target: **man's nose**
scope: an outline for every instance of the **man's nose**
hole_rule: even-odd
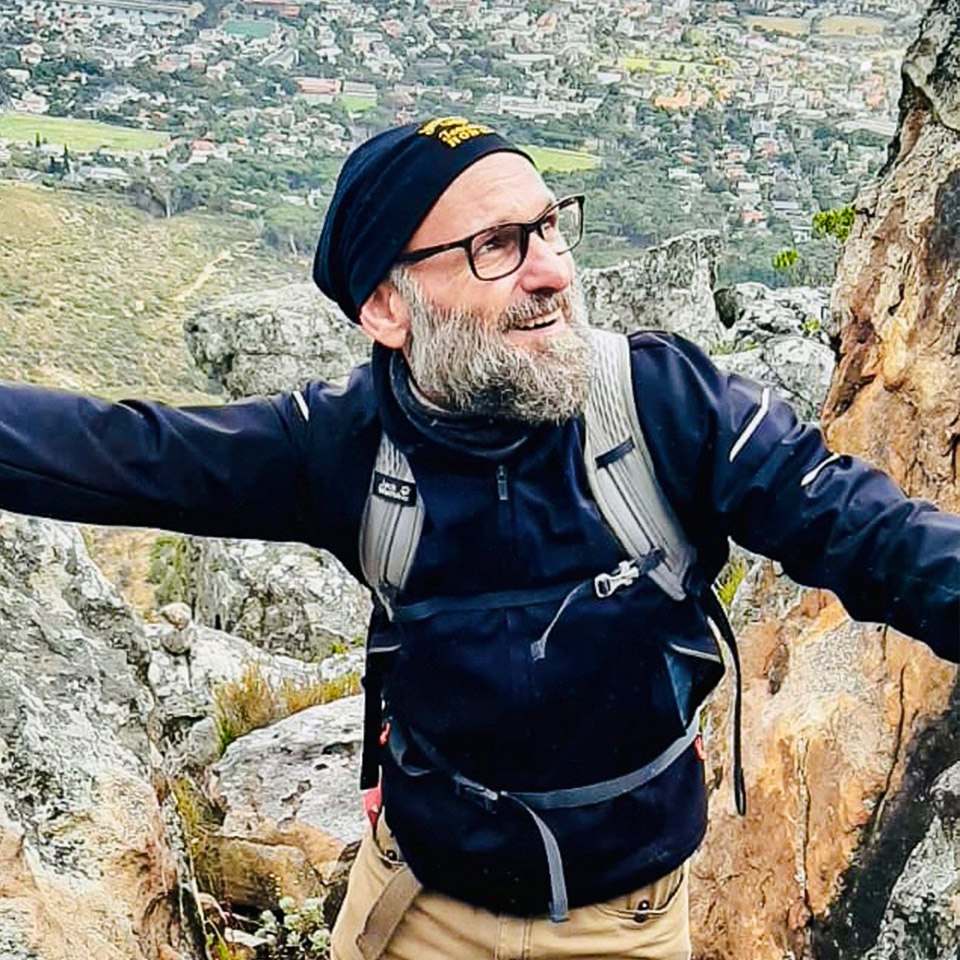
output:
[[[520,284],[523,290],[528,293],[541,291],[560,292],[571,283],[572,269],[570,254],[557,254],[548,242],[534,230],[529,237],[529,244],[526,257],[521,267]]]

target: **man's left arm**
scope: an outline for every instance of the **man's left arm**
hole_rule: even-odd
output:
[[[835,455],[826,448],[819,428],[799,422],[793,410],[769,388],[718,370],[702,353],[685,342],[671,338],[666,345],[667,381],[683,400],[684,418],[676,426],[699,451],[689,469],[700,500],[705,499],[727,533],[747,549],[779,560],[787,574],[801,584],[833,589],[854,619],[884,623],[925,642],[940,656],[960,661],[960,517],[937,509],[930,503],[906,497],[890,477],[855,457]]]

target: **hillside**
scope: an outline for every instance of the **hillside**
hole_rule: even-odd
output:
[[[258,244],[256,224],[250,220],[189,214],[166,220],[151,217],[118,198],[47,189],[37,185],[0,181],[0,377],[91,392],[113,399],[136,396],[183,404],[219,402],[185,352],[182,329],[185,316],[200,303],[232,291],[302,279],[308,271],[291,260],[281,260]],[[85,527],[83,536],[97,564],[142,615],[154,607],[153,591],[146,578],[156,532]]]
[[[265,251],[257,240],[258,227],[253,220],[189,214],[167,220],[154,218],[119,199],[43,188],[38,185],[0,181],[0,376],[98,393],[113,398],[129,395],[145,396],[177,403],[210,402],[205,380],[185,354],[182,332],[183,318],[201,302],[226,292],[306,277],[306,268]]]

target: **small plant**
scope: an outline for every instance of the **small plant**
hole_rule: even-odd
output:
[[[325,924],[322,901],[316,898],[307,898],[299,905],[290,897],[284,897],[278,902],[282,915],[280,919],[271,911],[265,911],[261,914],[259,927],[255,935],[266,942],[256,950],[257,960],[327,960],[330,956],[330,933]]]
[[[852,229],[855,217],[855,208],[851,205],[840,207],[818,212],[813,216],[812,221],[814,236],[822,237],[833,236],[841,246],[847,239]]]
[[[289,678],[276,682],[269,680],[259,663],[251,662],[246,664],[238,680],[218,684],[213,691],[215,714],[221,749],[225,750],[230,743],[254,729],[266,726],[311,706],[327,703],[360,692],[360,680],[355,672],[330,681],[310,680],[302,682]]]
[[[775,254],[772,259],[772,264],[775,270],[788,272],[795,268],[801,258],[797,250],[788,248],[780,251]]]
[[[812,317],[805,318],[803,325],[804,334],[811,335],[818,333],[822,327],[821,321],[819,319]]]
[[[200,787],[186,774],[168,782],[182,829],[192,872],[204,890],[211,891],[216,888],[216,879],[219,875],[216,846],[210,839],[223,821],[223,816],[207,798]]]
[[[173,534],[160,534],[150,551],[150,560],[147,578],[153,586],[157,606],[161,607],[172,602],[189,602],[190,560],[190,540],[185,536]]]
[[[718,577],[716,583],[716,592],[725,610],[729,610],[737,591],[747,572],[747,564],[742,557],[736,557],[727,563]]]

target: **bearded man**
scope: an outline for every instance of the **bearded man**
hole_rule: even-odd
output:
[[[317,283],[374,341],[372,362],[356,369],[343,391],[316,382],[292,394],[206,409],[117,404],[16,385],[0,389],[0,504],[11,509],[90,522],[161,526],[197,534],[302,541],[331,550],[377,596],[369,638],[366,781],[383,780],[332,939],[335,960],[614,957],[684,960],[689,957],[687,862],[705,834],[706,796],[697,712],[719,664],[702,589],[668,593],[655,580],[662,550],[632,558],[595,497],[588,475],[643,446],[660,490],[691,548],[690,582],[711,583],[727,557],[728,537],[778,560],[796,581],[834,589],[855,618],[889,623],[955,660],[960,629],[960,519],[905,497],[885,475],[852,458],[836,456],[767,389],[718,371],[698,349],[678,337],[643,332],[628,339],[627,387],[636,436],[588,462],[584,412],[607,383],[596,336],[586,325],[571,254],[582,234],[583,198],[553,196],[524,152],[482,124],[443,118],[390,130],[366,142],[347,158],[325,221],[313,270]]]

